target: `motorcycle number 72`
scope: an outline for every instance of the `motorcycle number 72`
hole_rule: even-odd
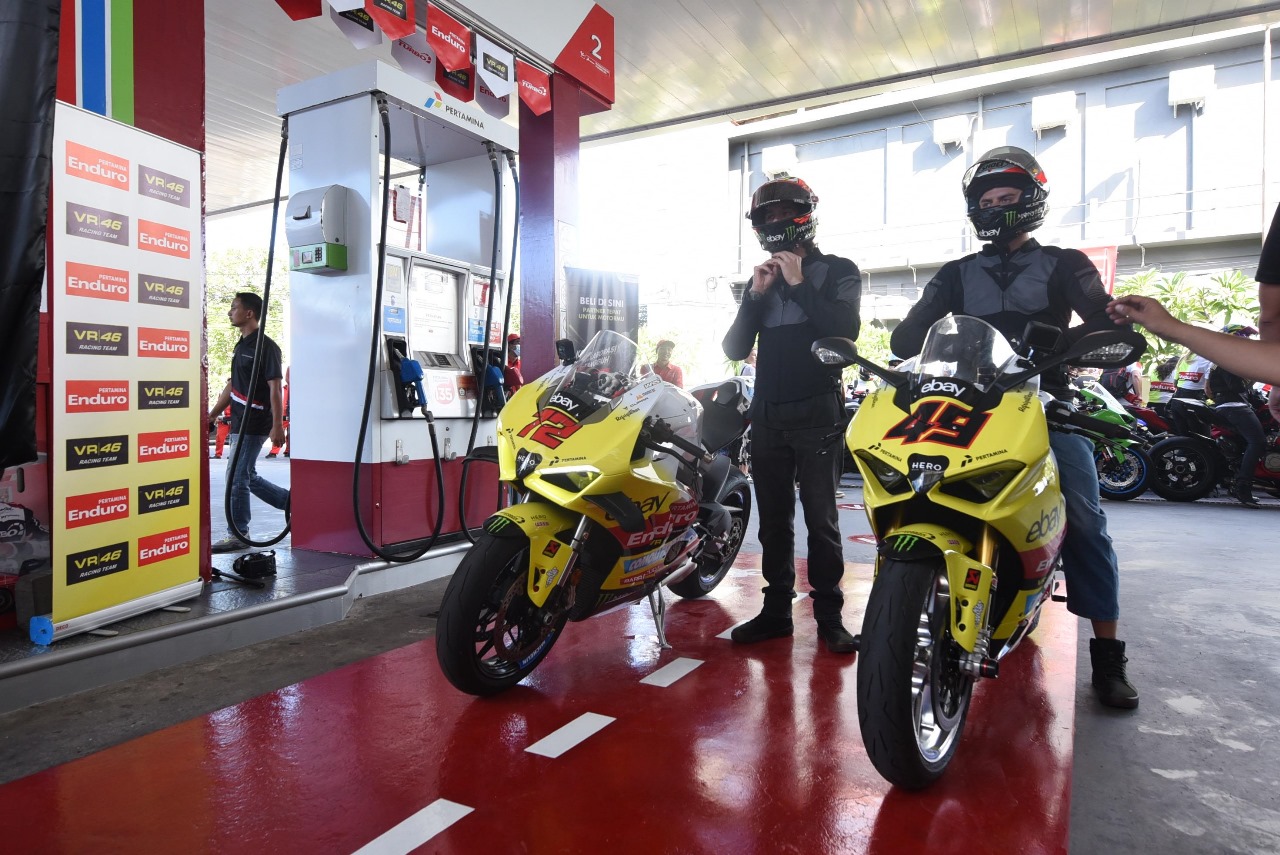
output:
[[[518,432],[519,437],[526,438],[552,449],[556,448],[582,426],[568,414],[556,409],[548,407],[541,410],[535,418]]]

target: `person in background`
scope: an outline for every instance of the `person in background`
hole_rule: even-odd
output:
[[[1174,394],[1174,398],[1198,400],[1203,401],[1206,396],[1205,389],[1212,364],[1208,359],[1203,356],[1189,352],[1185,357],[1178,373],[1177,388]]]
[[[231,413],[229,405],[216,420],[216,441],[214,459],[221,459],[226,442],[230,432]]]
[[[992,325],[1007,338],[1021,337],[1030,320],[1058,327],[1065,345],[1094,330],[1110,328],[1109,298],[1096,268],[1081,251],[1039,244],[1031,235],[1047,218],[1048,180],[1035,157],[1017,147],[998,147],[979,157],[963,176],[962,190],[974,232],[986,243],[979,252],[944,264],[890,338],[893,353],[906,357],[917,355],[932,324],[950,314],[974,316]],[[1107,706],[1130,709],[1138,707],[1139,695],[1127,677],[1126,643],[1117,638],[1120,608],[1118,564],[1100,502],[1099,483],[1092,442],[1079,434],[1051,431],[1049,437],[1066,506],[1067,528],[1060,555],[1068,589],[1068,611],[1091,622],[1094,636],[1090,641],[1091,681],[1100,701]],[[1041,375],[1041,388],[1060,400],[1070,401],[1076,396],[1064,371],[1054,370]],[[1072,328],[1073,313],[1084,321]]]
[[[1231,492],[1233,497],[1246,506],[1259,507],[1252,494],[1253,474],[1266,444],[1265,434],[1251,399],[1252,382],[1220,365],[1214,365],[1210,372],[1207,388],[1215,413],[1235,430],[1245,445],[1234,479]],[[1248,339],[1258,332],[1253,327],[1239,324],[1230,324],[1222,328],[1223,333]]]
[[[282,446],[273,443],[266,458],[274,458],[282,452],[284,457],[289,457],[290,421],[290,397],[289,370],[286,366],[283,389],[284,421],[285,438]]]
[[[1255,276],[1258,283],[1259,314],[1258,319],[1259,337],[1262,342],[1280,342],[1280,207],[1277,207],[1273,220],[1265,237]],[[1273,380],[1269,398],[1269,409],[1274,419],[1280,423],[1280,387]]]
[[[754,378],[756,375],[756,368],[757,350],[753,348],[744,359],[737,376],[750,377]]]
[[[795,593],[794,525],[796,484],[808,534],[808,578],[819,637],[832,653],[853,654],[857,643],[842,623],[844,565],[836,499],[842,460],[843,390],[840,370],[821,366],[812,356],[811,345],[828,335],[857,339],[862,282],[859,268],[849,259],[822,253],[815,243],[817,197],[806,183],[796,178],[779,178],[763,184],[753,193],[748,217],[761,247],[771,256],[754,268],[751,283],[722,345],[727,358],[741,360],[757,347],[759,355],[751,410],[751,467],[758,510],[765,598],[760,615],[731,630],[731,640],[742,645],[793,635],[792,603]]]
[[[274,443],[284,444],[283,373],[281,351],[274,341],[264,335],[260,366],[254,388],[248,389],[253,372],[262,308],[261,296],[243,291],[234,296],[228,315],[231,324],[239,329],[240,337],[233,350],[230,380],[207,415],[210,422],[230,403],[231,431],[238,434],[243,422],[244,429],[239,456],[233,450],[228,463],[228,479],[231,491],[232,533],[211,546],[214,553],[231,552],[249,546],[235,534],[237,530],[248,538],[251,519],[250,493],[277,509],[287,509],[290,491],[259,476],[256,471],[256,460],[264,443],[269,439]]]
[[[521,340],[518,334],[512,333],[507,336],[507,362],[503,369],[503,380],[507,397],[514,395],[524,383],[521,368]]]
[[[1178,356],[1170,356],[1153,366],[1153,372],[1150,382],[1150,391],[1148,397],[1148,404],[1160,417],[1165,417],[1169,400],[1171,400],[1177,388],[1175,374],[1179,361]]]
[[[641,373],[648,373],[652,371],[665,381],[674,385],[679,388],[683,388],[683,373],[681,368],[670,361],[675,346],[673,342],[665,339],[658,342],[656,348],[657,358],[655,362],[643,369]]]

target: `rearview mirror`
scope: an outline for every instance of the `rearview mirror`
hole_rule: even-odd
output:
[[[555,348],[557,356],[560,360],[562,365],[568,365],[576,362],[576,349],[571,339],[560,339],[555,342]]]
[[[851,340],[841,337],[825,337],[814,342],[810,350],[818,362],[824,365],[835,366],[844,368],[857,362],[857,347]]]

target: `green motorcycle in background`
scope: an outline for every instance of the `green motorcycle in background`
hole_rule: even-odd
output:
[[[1100,422],[1099,431],[1086,434],[1094,442],[1094,457],[1098,472],[1101,498],[1117,501],[1126,501],[1136,498],[1146,491],[1153,472],[1153,466],[1140,438],[1134,430],[1138,427],[1137,418],[1130,413],[1099,383],[1091,378],[1077,378],[1076,387],[1083,401],[1081,410]]]

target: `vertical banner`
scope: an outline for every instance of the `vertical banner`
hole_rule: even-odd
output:
[[[412,0],[365,0],[364,8],[387,37],[393,40],[413,34],[416,28]]]
[[[1118,247],[1114,246],[1094,247],[1080,249],[1097,268],[1104,286],[1108,294],[1113,293],[1114,288],[1118,254]]]
[[[343,10],[333,6],[330,10],[330,18],[340,31],[345,35],[355,48],[362,49],[378,46],[382,43],[382,33],[375,25],[372,17],[362,8]]]
[[[501,98],[509,95],[515,87],[515,79],[514,58],[511,52],[499,46],[481,34],[475,33],[475,63],[480,80],[486,85],[490,94],[496,98]]]
[[[53,612],[50,619],[31,622],[31,637],[40,644],[196,595],[199,591],[200,504],[195,498],[204,436],[200,349],[203,317],[200,175],[200,153],[87,111],[58,102],[55,122],[51,224],[58,231],[52,258],[53,346]]]
[[[600,330],[609,330],[619,332],[634,341],[638,340],[639,320],[638,278],[633,275],[612,272],[566,267],[565,293],[567,306],[567,329],[565,334],[580,350]]]
[[[516,74],[520,98],[535,115],[540,116],[551,110],[550,79],[549,75],[537,68],[517,58],[516,63]]]
[[[58,68],[58,3],[32,3],[11,4],[0,22],[0,37],[6,49],[0,54],[0,158],[5,167],[0,172],[0,469],[36,460],[36,378],[41,299],[44,294],[47,212],[55,92]]]
[[[277,5],[294,21],[307,19],[318,16],[322,13],[321,0],[276,0]]]
[[[469,68],[472,64],[470,54],[471,32],[469,28],[433,4],[429,4],[427,12],[427,38],[437,57],[441,66],[448,71],[456,71]]]

